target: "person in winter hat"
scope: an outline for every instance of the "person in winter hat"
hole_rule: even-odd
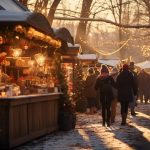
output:
[[[136,95],[137,93],[134,81],[134,78],[132,74],[129,70],[129,66],[126,64],[124,64],[123,67],[122,71],[120,73],[117,78],[116,84],[118,91],[118,99],[121,105],[121,114],[122,120],[121,125],[126,125],[126,120],[128,112],[129,103],[133,101],[133,95]]]
[[[111,107],[111,123],[114,123],[115,122],[116,112],[117,105],[118,99],[118,91],[116,87],[112,87],[114,99],[112,102]],[[116,80],[119,73],[118,69],[115,67],[114,67],[110,74],[116,83]]]
[[[100,100],[101,105],[102,109],[102,124],[104,127],[107,122],[107,126],[110,126],[110,122],[111,110],[111,103],[114,98],[113,95],[112,88],[110,88],[114,85],[114,81],[113,78],[109,75],[109,71],[107,66],[106,65],[102,65],[101,68],[100,74],[97,79],[95,85],[95,89],[98,90],[99,90]]]
[[[94,87],[95,85],[96,80],[97,76],[97,74],[96,76],[93,68],[89,68],[88,73],[89,74],[86,79],[85,84],[85,95],[87,99],[88,108],[87,109],[87,113],[92,114],[94,114],[96,111],[96,100],[97,92]]]

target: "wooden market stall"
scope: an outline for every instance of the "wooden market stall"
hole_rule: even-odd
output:
[[[23,95],[18,96],[6,97],[0,98],[0,149],[6,149],[14,147],[24,143],[28,141],[38,137],[49,133],[58,129],[58,125],[57,121],[58,115],[58,106],[59,94],[57,93],[49,93],[47,94]]]
[[[89,67],[95,67],[97,64],[97,58],[96,54],[79,54],[78,57],[78,61],[80,61],[82,65],[83,69],[82,72],[83,70],[83,75],[84,81],[86,79]]]
[[[74,86],[75,78],[74,80],[75,74],[75,65],[77,62],[77,57],[78,55],[81,51],[81,46],[78,44],[76,44],[72,45],[68,43],[68,48],[65,52],[61,57],[62,57],[62,66],[66,68],[68,76],[67,81],[68,79],[68,88],[70,95],[74,94]]]
[[[48,57],[57,49],[61,49],[62,43],[60,39],[55,37],[53,30],[44,16],[38,13],[33,13],[19,3],[15,0],[6,0],[8,1],[1,0],[0,3],[1,8],[0,11],[0,27],[1,25],[0,34],[0,149],[8,149],[17,146],[26,142],[30,140],[49,133],[58,129],[58,122],[59,104],[61,92],[57,86],[57,79],[52,71],[54,70],[52,58]]]

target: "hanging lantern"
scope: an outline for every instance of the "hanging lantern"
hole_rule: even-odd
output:
[[[15,31],[21,33],[25,32],[24,31],[23,27],[20,25],[18,25],[15,27]]]
[[[12,48],[12,55],[13,57],[17,57],[21,56],[22,52],[22,49],[18,48],[14,48],[13,50]]]
[[[35,54],[34,57],[36,61],[39,66],[43,66],[45,63],[46,57],[41,53],[37,53],[39,54]]]

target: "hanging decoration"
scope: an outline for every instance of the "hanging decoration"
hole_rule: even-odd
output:
[[[43,41],[55,47],[56,48],[60,48],[61,46],[61,41],[59,40],[57,40],[53,38],[49,35],[46,35],[42,33],[31,27],[30,27],[27,29],[24,27],[20,25],[17,25],[14,30],[18,33],[23,34],[23,32],[28,39],[32,39],[35,38],[35,39]]]
[[[98,53],[102,55],[108,56],[114,54],[118,52],[125,46],[126,46],[126,45],[131,39],[131,37],[129,37],[124,43],[123,45],[122,45],[117,49],[112,52],[106,52],[94,47],[92,47],[93,50]],[[85,42],[81,39],[80,40],[85,44],[89,44]]]

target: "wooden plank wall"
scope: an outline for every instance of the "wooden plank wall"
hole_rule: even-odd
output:
[[[15,101],[10,103],[12,104],[10,105],[4,105],[3,108],[0,102],[0,148],[10,148],[24,143],[28,141],[38,137],[49,133],[55,130],[57,130],[58,126],[57,124],[58,114],[58,101],[59,101],[58,97],[53,97],[52,100],[50,96],[48,97],[36,97],[37,101],[35,99],[31,99],[30,103],[29,100],[23,100],[28,102],[18,104],[20,103]],[[24,99],[18,99],[21,101]],[[3,131],[1,134],[1,130]]]

